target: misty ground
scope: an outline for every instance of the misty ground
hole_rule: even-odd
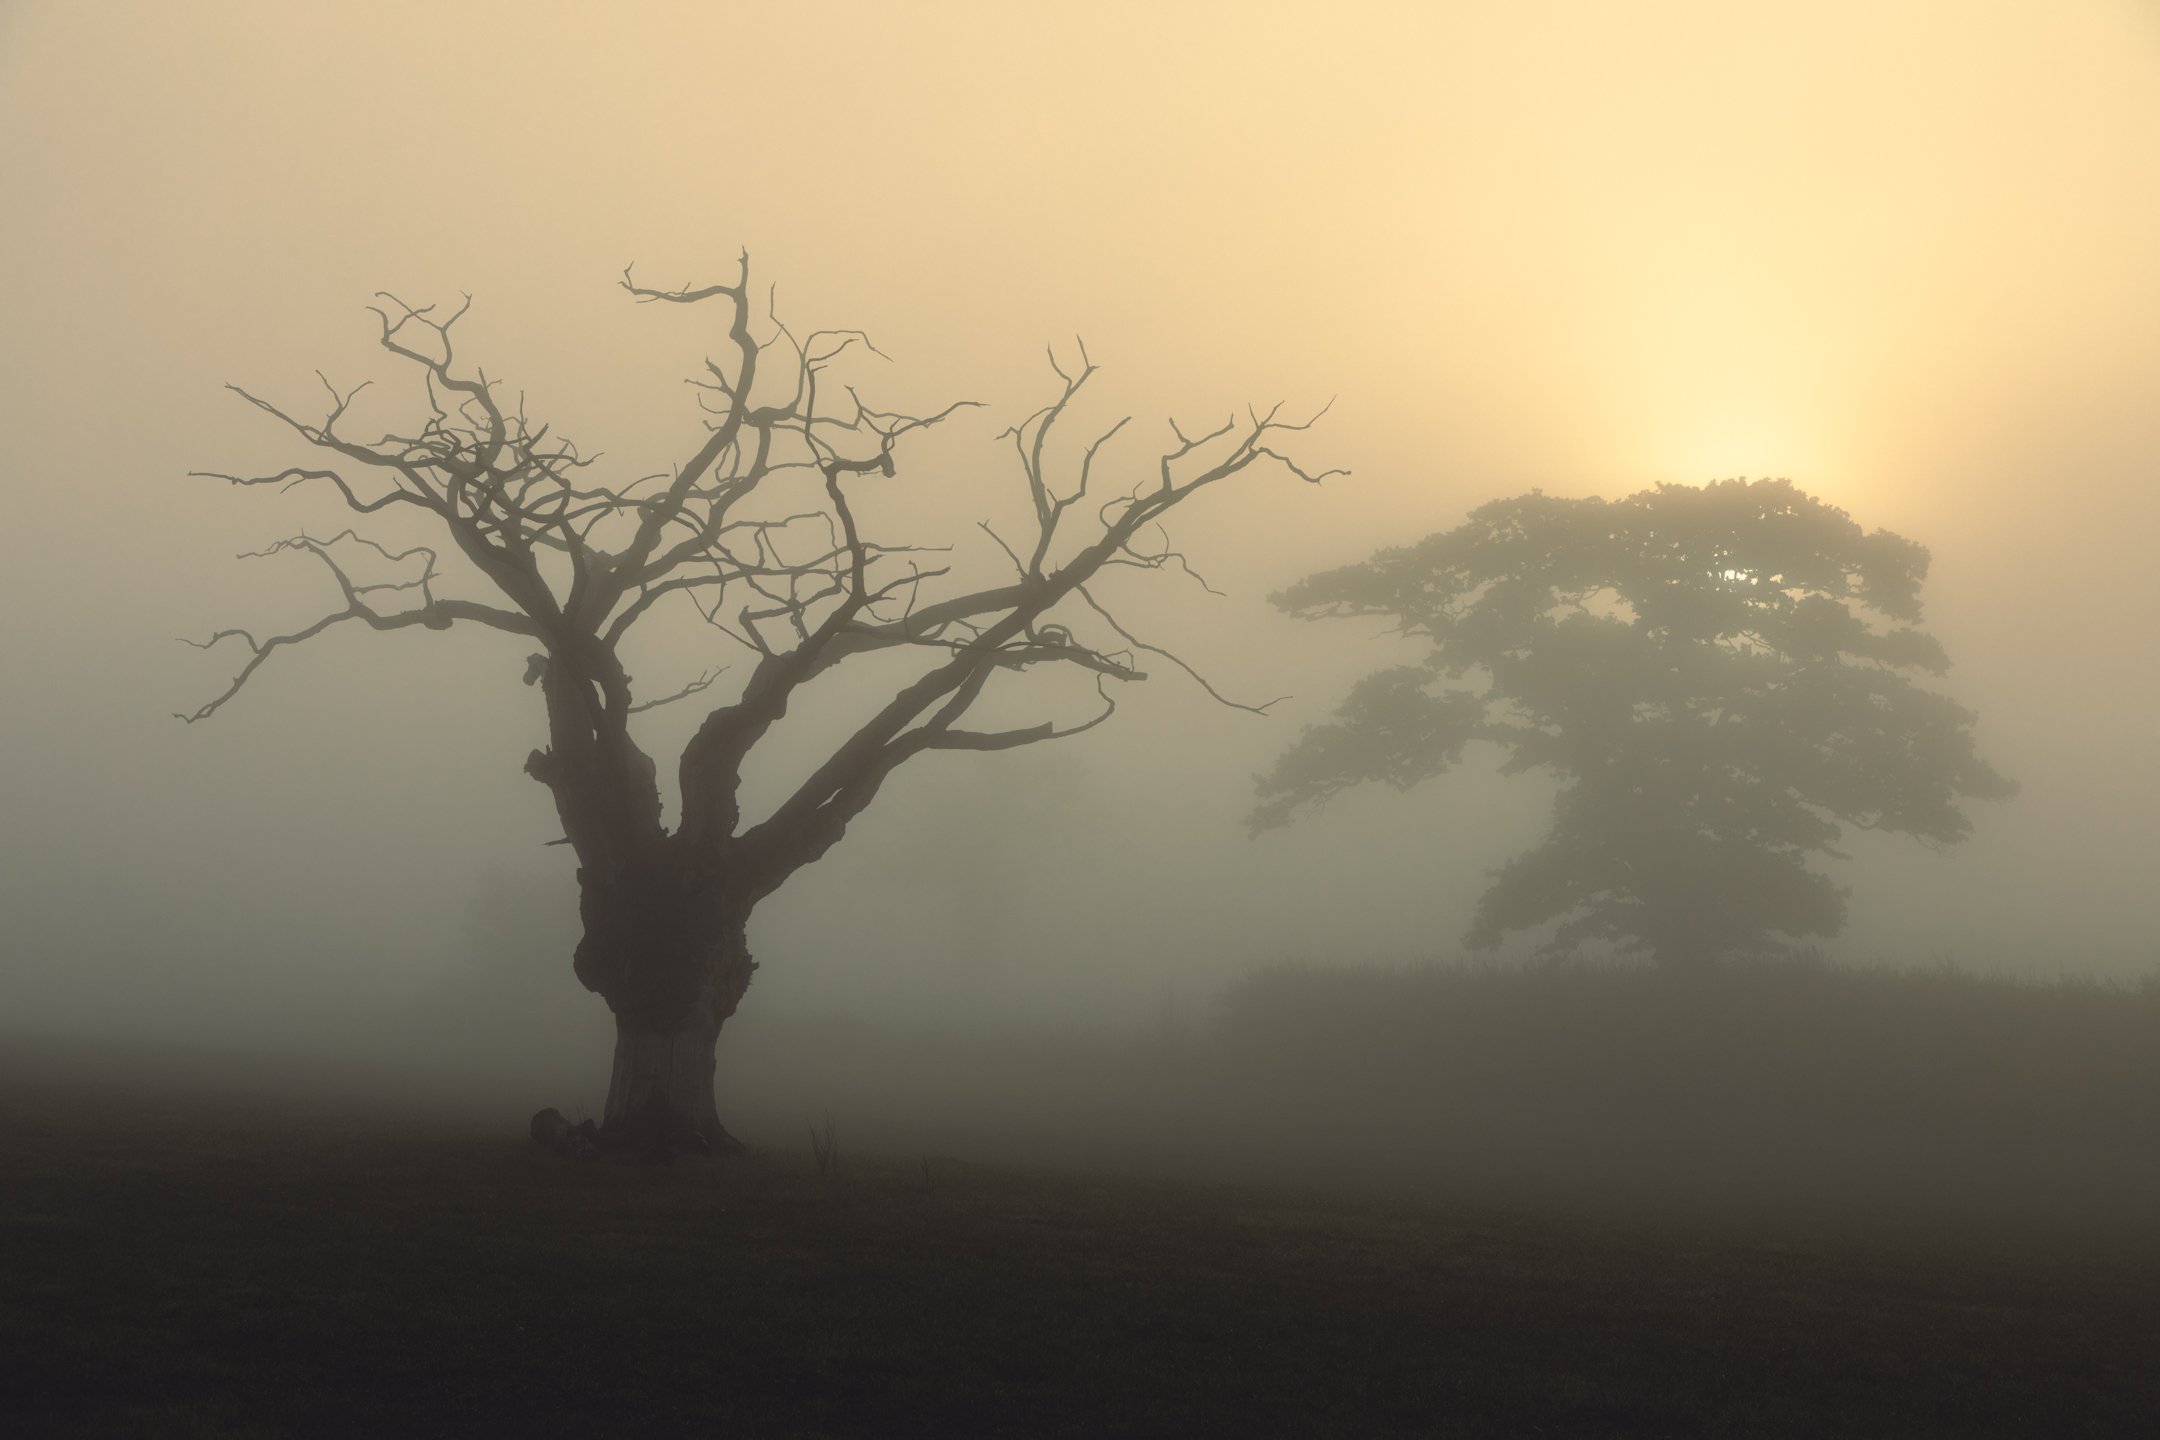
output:
[[[723,1072],[727,1119],[755,1148],[745,1161],[650,1167],[564,1161],[533,1149],[523,1122],[542,1103],[589,1110],[605,1046],[563,1010],[553,1045],[451,1046],[417,1020],[367,1051],[241,1054],[14,1037],[0,1053],[0,1408],[54,1434],[606,1434],[638,1424],[782,1434],[2141,1434],[2160,1402],[2148,1363],[2160,1342],[2160,991],[1782,966],[1685,979],[1614,970],[1274,970],[1233,988],[1214,1011],[1133,1034],[935,1034],[833,1019],[740,1021]],[[841,1159],[818,1174],[806,1130],[830,1120]],[[549,1015],[496,1006],[499,1021],[546,1033]]]
[[[305,1122],[291,1108],[18,1087],[0,1125],[11,1160],[0,1200],[0,1330],[11,1433],[129,1435],[582,1435],[632,1432],[785,1434],[2130,1435],[2151,1414],[2157,1256],[2079,1235],[2026,1236],[2021,1244],[1909,1227],[1715,1223],[1240,1184],[1155,1181],[848,1154],[830,1175],[791,1151],[663,1167],[559,1162],[499,1128],[348,1114]]]

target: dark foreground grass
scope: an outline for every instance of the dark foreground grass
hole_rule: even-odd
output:
[[[556,1161],[510,1131],[417,1124],[45,1086],[0,1104],[0,1431],[13,1436],[835,1435],[2138,1436],[2160,1433],[2160,1255],[2129,1235],[2044,1236],[1671,1221],[1243,1186],[1127,1180],[846,1155],[828,1177],[790,1153],[660,1167]]]

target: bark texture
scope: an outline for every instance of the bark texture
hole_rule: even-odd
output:
[[[662,1152],[733,1153],[743,1148],[719,1120],[715,1091],[716,1048],[722,1028],[740,1004],[755,966],[748,953],[742,923],[719,916],[716,901],[693,890],[663,895],[648,885],[629,888],[652,909],[623,911],[625,896],[588,893],[587,934],[577,953],[579,978],[606,999],[616,1018],[616,1044],[600,1134],[604,1144]]]

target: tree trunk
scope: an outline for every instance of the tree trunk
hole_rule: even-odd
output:
[[[745,1148],[720,1124],[715,1097],[716,1046],[724,1018],[717,985],[710,977],[676,1028],[656,1028],[650,1021],[618,1014],[612,1072],[601,1130],[604,1144],[670,1153],[686,1149],[701,1153],[730,1154]]]
[[[616,1019],[616,1046],[599,1139],[604,1147],[659,1152],[733,1153],[744,1148],[719,1122],[715,1100],[715,1052],[722,1025],[734,1014],[756,967],[748,952],[743,919],[726,915],[709,893],[674,884],[664,875],[599,889],[588,885],[585,896],[586,934],[579,947],[576,969],[582,982],[605,998]]]

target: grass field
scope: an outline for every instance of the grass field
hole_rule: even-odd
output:
[[[845,1151],[835,1174],[816,1174],[803,1143],[724,1163],[570,1163],[536,1151],[512,1123],[424,1122],[296,1098],[254,1100],[14,1075],[0,1110],[0,1428],[14,1436],[824,1435],[2141,1436],[2160,1433],[2160,1246],[2149,1227],[2037,1228],[1598,1211],[1585,1205],[1070,1173]]]

